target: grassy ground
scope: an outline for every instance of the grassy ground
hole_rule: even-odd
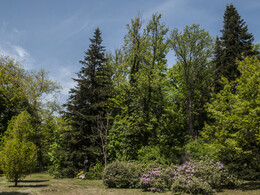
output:
[[[14,182],[8,182],[3,175],[0,175],[0,195],[21,195],[42,194],[46,195],[50,194],[57,195],[63,194],[88,195],[147,195],[155,193],[145,192],[139,189],[106,189],[103,185],[101,180],[96,180],[92,181],[88,180],[70,179],[54,179],[47,174],[43,173],[33,174],[27,177],[18,183],[18,187],[14,187]],[[218,194],[226,195],[234,194],[238,195],[251,194],[260,195],[260,181],[258,182],[248,182],[242,185],[242,189],[238,190],[225,190]],[[166,192],[161,194],[167,195],[172,194],[171,192]]]

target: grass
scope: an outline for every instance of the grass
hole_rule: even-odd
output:
[[[150,192],[144,192],[140,189],[108,189],[104,187],[101,180],[90,180],[68,179],[55,179],[47,174],[45,173],[36,173],[28,176],[22,180],[18,183],[18,187],[14,187],[14,182],[8,182],[4,176],[0,174],[0,195],[29,195],[33,194],[42,195],[46,195],[50,194],[57,195],[63,194],[88,195],[144,195],[155,194]],[[239,195],[243,195],[247,194],[258,195],[260,194],[260,181],[253,182],[245,182],[239,190],[225,190],[217,194],[226,195],[232,195],[230,194]],[[167,195],[172,194],[171,192],[166,192],[161,194]]]

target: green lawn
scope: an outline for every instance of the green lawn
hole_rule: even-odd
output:
[[[6,194],[7,195],[18,195],[41,194],[52,194],[57,195],[61,194],[90,195],[147,195],[155,193],[145,192],[139,189],[108,189],[104,187],[101,180],[90,180],[68,179],[54,179],[46,173],[41,173],[37,174],[33,174],[28,176],[18,183],[18,187],[14,187],[14,182],[8,182],[3,175],[0,175],[0,195]],[[234,194],[238,195],[243,194],[250,194],[260,195],[260,181],[258,182],[247,182],[243,184],[242,189],[238,190],[225,190],[218,194]],[[173,194],[170,192],[165,192],[164,195]]]

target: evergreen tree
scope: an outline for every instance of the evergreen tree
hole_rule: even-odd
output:
[[[99,139],[96,133],[93,132],[96,126],[95,120],[105,115],[104,109],[106,106],[112,90],[111,71],[105,57],[105,48],[101,45],[102,41],[100,29],[98,27],[94,33],[94,37],[90,39],[91,43],[88,50],[85,53],[85,59],[79,62],[83,65],[77,76],[79,77],[73,80],[77,83],[76,87],[70,90],[70,95],[67,105],[66,103],[67,111],[64,117],[71,119],[72,130],[64,133],[64,142],[66,146],[68,154],[66,159],[68,167],[70,170],[67,175],[73,174],[83,168],[83,162],[87,156],[91,164],[101,160],[102,155],[98,146]]]
[[[219,40],[217,37],[215,52],[215,90],[216,92],[220,91],[223,87],[222,88],[220,83],[222,75],[230,81],[234,80],[241,75],[237,67],[236,60],[243,60],[244,56],[250,56],[257,55],[253,49],[253,45],[252,44],[254,39],[252,34],[248,33],[248,28],[243,19],[241,18],[233,4],[229,4],[231,5],[227,5],[226,10],[224,14],[224,24],[222,32],[222,36]]]

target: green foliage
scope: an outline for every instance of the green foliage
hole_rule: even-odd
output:
[[[9,125],[4,135],[3,139],[4,141],[10,139],[16,139],[22,141],[33,141],[34,136],[35,134],[35,130],[32,126],[31,121],[32,123],[30,114],[26,111],[24,111],[16,117],[14,117],[9,121]]]
[[[218,147],[218,145],[211,144],[204,142],[200,137],[196,139],[188,141],[186,145],[185,144],[184,149],[190,156],[191,154],[192,159],[196,160],[200,160],[202,157],[207,156],[212,159],[215,160],[219,160],[218,154],[220,150]]]
[[[110,130],[108,138],[109,139],[108,148],[110,159],[111,160],[128,161],[136,159],[137,155],[137,151],[140,146],[142,143],[139,142],[139,138],[137,132],[135,132],[132,126],[131,121],[131,117],[129,120],[127,117],[123,117],[117,116],[114,121],[114,123],[111,129]]]
[[[156,162],[160,164],[169,164],[170,159],[168,159],[164,156],[162,154],[159,146],[154,145],[152,146],[144,146],[140,149],[138,150],[138,154],[137,161],[147,164],[147,163]]]
[[[2,133],[6,130],[8,125],[8,121],[14,116],[16,116],[25,108],[27,108],[29,103],[25,93],[24,88],[26,85],[26,78],[27,76],[25,71],[22,66],[17,63],[12,59],[8,57],[1,57],[0,60],[0,116],[0,133]]]
[[[225,83],[224,89],[214,96],[211,101],[207,105],[207,110],[213,122],[207,124],[202,134],[203,137],[208,143],[216,145],[220,150],[218,154],[221,160],[227,164],[234,170],[240,171],[244,169],[252,169],[256,172],[259,172],[260,159],[259,125],[260,118],[259,117],[260,90],[259,86],[260,78],[260,65],[259,60],[247,58],[243,61],[239,62],[238,68],[242,75],[234,81],[229,81],[223,77],[223,83]]]
[[[102,164],[99,162],[97,163],[93,166],[89,168],[89,171],[85,172],[85,178],[88,179],[97,180],[102,179],[102,176],[104,168]]]
[[[115,161],[105,167],[103,174],[103,182],[106,187],[113,188],[138,188],[139,186],[140,176],[141,178],[143,166],[139,164]]]
[[[66,175],[64,172],[64,162],[66,158],[65,151],[62,144],[63,142],[62,134],[65,132],[69,131],[71,130],[71,126],[70,126],[68,121],[65,120],[61,117],[60,117],[55,120],[53,120],[52,127],[51,127],[53,130],[53,134],[52,143],[49,145],[48,154],[51,164],[49,167],[49,173],[55,177],[56,178],[64,177]]]

